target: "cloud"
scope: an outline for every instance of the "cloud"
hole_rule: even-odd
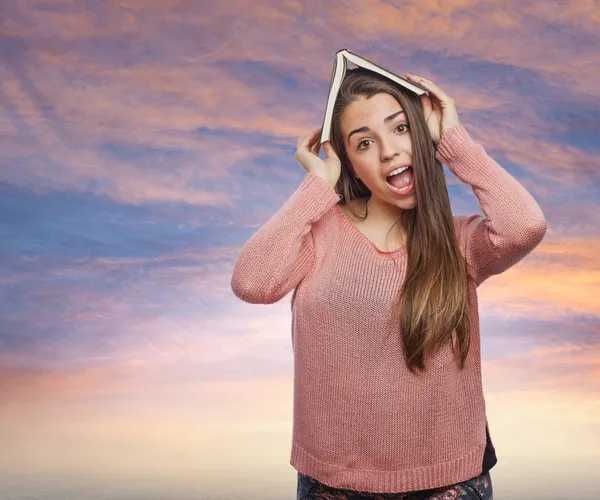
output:
[[[135,462],[139,475],[164,480],[166,471],[181,488],[181,471],[190,471],[189,491],[197,493],[198,468],[216,475],[219,470],[244,469],[248,462],[235,446],[250,439],[252,451],[267,443],[279,446],[291,424],[289,412],[293,373],[289,302],[260,306],[243,303],[230,290],[231,271],[240,246],[280,207],[305,175],[293,157],[297,138],[320,125],[335,51],[344,46],[398,71],[412,71],[429,77],[455,98],[461,121],[476,140],[535,195],[550,222],[546,238],[528,257],[501,276],[492,277],[479,289],[483,369],[493,434],[502,438],[492,420],[506,422],[506,442],[518,457],[525,441],[539,452],[550,435],[562,436],[554,456],[596,456],[599,366],[600,216],[597,208],[600,183],[597,136],[599,89],[597,82],[599,13],[592,2],[506,2],[501,5],[478,0],[347,3],[343,6],[318,2],[215,2],[120,0],[82,4],[68,0],[24,0],[3,5],[0,45],[0,280],[6,300],[0,302],[0,425],[8,453],[2,470],[48,472],[56,480],[55,468],[71,472],[104,471],[97,492]],[[449,178],[454,205],[477,211],[477,202],[469,188]],[[535,436],[519,435],[523,421],[533,423]],[[513,409],[519,416],[514,427],[503,417]],[[225,451],[216,459],[210,452],[216,445]]]
[[[493,276],[478,289],[482,307],[490,314],[497,315],[549,318],[554,318],[574,314],[597,314],[600,310],[600,261],[600,239],[561,239],[553,241],[544,241],[523,261],[501,275]]]
[[[580,6],[574,1],[561,4],[560,10],[564,9],[564,14],[555,19],[549,14],[544,2],[532,2],[525,8],[515,0],[503,4],[501,10],[485,2],[446,2],[442,8],[437,2],[422,2],[414,0],[395,7],[383,1],[371,2],[368,6],[358,1],[348,4],[344,10],[329,17],[334,31],[342,30],[354,39],[356,44],[371,43],[375,33],[387,44],[400,36],[404,54],[416,51],[443,52],[445,57],[458,57],[508,66],[531,69],[547,80],[559,86],[572,88],[576,92],[598,98],[599,93],[594,83],[594,69],[588,63],[598,58],[592,41],[597,30],[597,15]],[[413,73],[422,73],[421,66],[416,66]]]
[[[600,373],[600,344],[596,338],[596,343],[592,345],[574,345],[565,340],[563,345],[559,345],[548,348],[539,347],[531,351],[523,351],[507,356],[490,356],[484,360],[484,369],[487,386],[491,392],[517,390],[526,392],[531,391],[548,392],[564,394],[582,401],[589,401],[600,393],[600,386],[598,382]],[[503,342],[511,342],[506,337]],[[518,331],[512,335],[518,336]]]
[[[26,46],[13,27],[8,52],[16,54],[3,67],[2,91],[7,99],[10,119],[3,122],[5,140],[0,159],[6,182],[42,189],[91,191],[127,203],[183,201],[195,205],[220,206],[232,203],[224,184],[204,188],[200,183],[227,179],[241,190],[240,178],[230,172],[240,164],[252,165],[274,152],[275,144],[293,150],[297,138],[319,123],[333,54],[326,39],[310,36],[316,24],[295,25],[303,7],[294,2],[254,7],[241,16],[233,5],[200,8],[189,3],[167,2],[156,5],[115,2],[84,12],[65,2],[51,9],[30,1],[11,11],[11,26],[31,24],[35,29],[22,31],[28,38]],[[566,144],[556,144],[548,135],[556,128],[539,120],[540,99],[554,88],[567,86],[582,95],[587,93],[572,84],[547,73],[527,51],[548,51],[547,46],[528,44],[513,31],[531,20],[534,11],[491,12],[475,24],[473,15],[490,9],[479,2],[428,3],[414,2],[396,8],[381,2],[370,6],[364,16],[346,16],[337,8],[321,7],[323,17],[341,29],[363,31],[368,20],[384,20],[393,37],[400,37],[395,26],[404,26],[405,62],[417,61],[415,50],[428,50],[432,62],[428,76],[450,86],[477,138],[489,145],[490,151],[533,169],[535,176],[556,184],[585,183],[597,175],[597,154]],[[546,92],[524,94],[504,75],[515,75],[514,68],[524,68]],[[581,8],[570,4],[561,15],[567,22],[586,27],[589,19]],[[106,143],[140,150],[136,161],[105,153]],[[452,82],[452,75],[470,65],[488,63],[470,74],[481,84]],[[568,53],[569,63],[590,66],[585,52],[579,51],[577,58]],[[391,62],[392,49],[382,46],[378,58]],[[172,162],[165,158],[165,149],[182,153]],[[557,34],[549,26],[535,25],[536,32]],[[446,37],[444,52],[438,62],[439,37]],[[287,43],[290,31],[299,35],[302,43]],[[506,29],[513,30],[510,37],[489,35]],[[493,40],[494,50],[482,46],[484,38]],[[506,45],[509,62],[497,55]],[[242,49],[240,32],[246,42],[253,50]],[[280,40],[281,50],[273,47],[274,40]],[[348,10],[361,12],[359,3]],[[147,168],[159,161],[158,168]]]
[[[230,289],[230,261],[235,251],[222,248],[195,252],[190,251],[156,258],[131,258],[113,259],[92,257],[52,262],[52,258],[42,258],[32,262],[23,262],[16,270],[10,267],[2,271],[2,281],[12,289],[10,299],[1,304],[0,338],[1,366],[12,369],[62,371],[64,367],[85,369],[103,364],[107,360],[116,364],[136,361],[151,365],[155,362],[177,361],[186,356],[182,343],[209,335],[209,324],[212,317],[226,314],[228,299],[233,299]]]

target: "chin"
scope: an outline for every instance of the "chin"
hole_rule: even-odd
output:
[[[415,208],[417,204],[415,199],[413,202],[409,201],[397,203],[397,206],[403,210],[410,210]]]
[[[390,203],[404,210],[409,210],[415,208],[417,204],[416,194],[413,193],[401,199],[396,198],[391,200]]]

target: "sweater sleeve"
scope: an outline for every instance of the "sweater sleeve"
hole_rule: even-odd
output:
[[[277,302],[298,285],[314,264],[314,251],[312,233],[312,225],[340,200],[339,196],[329,184],[316,174],[307,173],[301,184],[288,200],[241,248],[234,266],[231,282],[231,289],[237,297],[246,302],[257,304],[269,304]]]
[[[473,141],[463,126],[459,124],[452,127],[443,134],[438,146],[436,157],[442,162],[462,181],[470,185],[478,200],[484,216],[478,215],[457,218],[458,238],[470,273],[478,285],[491,276],[503,272],[521,260],[539,244],[545,235],[547,224],[541,209],[530,193],[511,175],[489,156],[481,145]]]

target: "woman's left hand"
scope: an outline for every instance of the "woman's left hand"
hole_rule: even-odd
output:
[[[406,78],[413,81],[426,88],[430,91],[430,96],[423,94],[420,96],[426,121],[433,141],[437,146],[443,133],[455,125],[460,124],[455,105],[455,101],[450,97],[438,86],[429,80],[413,74],[407,73]]]

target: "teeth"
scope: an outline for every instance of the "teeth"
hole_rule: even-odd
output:
[[[388,174],[388,177],[398,174],[402,172],[408,168],[410,167],[408,166],[403,166],[405,167],[401,167],[397,169],[396,169]]]

